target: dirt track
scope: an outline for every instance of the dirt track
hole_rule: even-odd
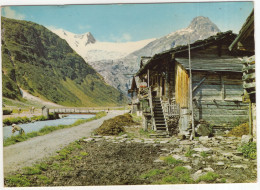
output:
[[[33,138],[29,140],[5,147],[3,151],[4,158],[3,162],[4,166],[4,175],[8,174],[21,168],[27,166],[29,166],[36,162],[55,154],[56,151],[64,147],[70,143],[81,138],[90,136],[92,131],[100,126],[103,122],[105,120],[124,113],[124,111],[111,111],[108,115],[100,119],[96,120],[74,127],[55,131],[51,133],[46,135]]]

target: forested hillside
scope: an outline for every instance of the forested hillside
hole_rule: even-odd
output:
[[[63,40],[43,26],[30,22],[11,19],[2,17],[2,68],[3,90],[3,97],[15,99],[21,99],[19,88],[23,89],[34,95],[61,105],[70,106],[104,106],[121,104],[125,102],[125,96],[114,88],[106,84],[101,76],[76,53],[70,47],[65,40]]]

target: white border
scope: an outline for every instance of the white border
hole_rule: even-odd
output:
[[[206,184],[200,185],[196,184],[192,185],[169,185],[137,186],[99,186],[77,187],[51,187],[47,188],[43,187],[29,188],[28,187],[22,188],[3,188],[3,152],[3,148],[0,148],[0,169],[0,189],[9,189],[13,190],[18,189],[40,189],[69,190],[74,189],[101,190],[105,189],[106,190],[118,190],[125,189],[129,190],[132,189],[141,190],[145,189],[158,190],[186,190],[190,189],[195,190],[246,190],[244,189],[255,190],[260,189],[259,176],[260,175],[259,170],[259,157],[258,160],[258,183],[252,183],[248,184],[244,183],[238,184]],[[125,4],[132,3],[161,3],[184,2],[222,2],[233,1],[231,0],[177,0],[0,0],[0,6],[27,5],[61,5],[84,4]],[[260,1],[254,0],[234,0],[238,2],[241,1],[254,1],[255,5],[255,34],[259,34],[259,18],[260,14],[259,9]],[[258,139],[257,143],[258,147],[258,157],[260,151],[259,132],[260,128],[258,124],[259,124],[259,110],[257,105],[257,117]],[[258,60],[259,50],[259,35],[255,35],[256,47],[256,60]],[[260,83],[257,81],[257,96],[260,92]],[[256,65],[256,71],[258,74],[260,66]],[[1,141],[0,146],[2,147],[2,143]]]

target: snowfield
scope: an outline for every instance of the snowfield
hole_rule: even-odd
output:
[[[76,34],[66,31],[62,29],[51,29],[52,33],[53,32],[63,39],[65,39],[68,43],[73,49],[74,50],[88,62],[98,61],[105,60],[114,60],[122,58],[133,52],[138,50],[142,48],[151,42],[155,40],[153,37],[153,39],[149,39],[133,42],[102,42],[96,41],[92,34],[90,32],[83,34]]]

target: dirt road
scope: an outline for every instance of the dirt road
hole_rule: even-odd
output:
[[[124,113],[124,111],[110,111],[107,116],[100,119],[96,120],[71,128],[64,129],[55,131],[51,133],[46,135],[33,138],[29,140],[5,147],[3,151],[4,158],[3,162],[4,166],[4,175],[5,175],[26,166],[29,166],[36,162],[55,154],[57,150],[58,150],[68,145],[68,144],[81,138],[90,136],[92,131],[100,126],[103,122],[103,121],[116,116]]]

